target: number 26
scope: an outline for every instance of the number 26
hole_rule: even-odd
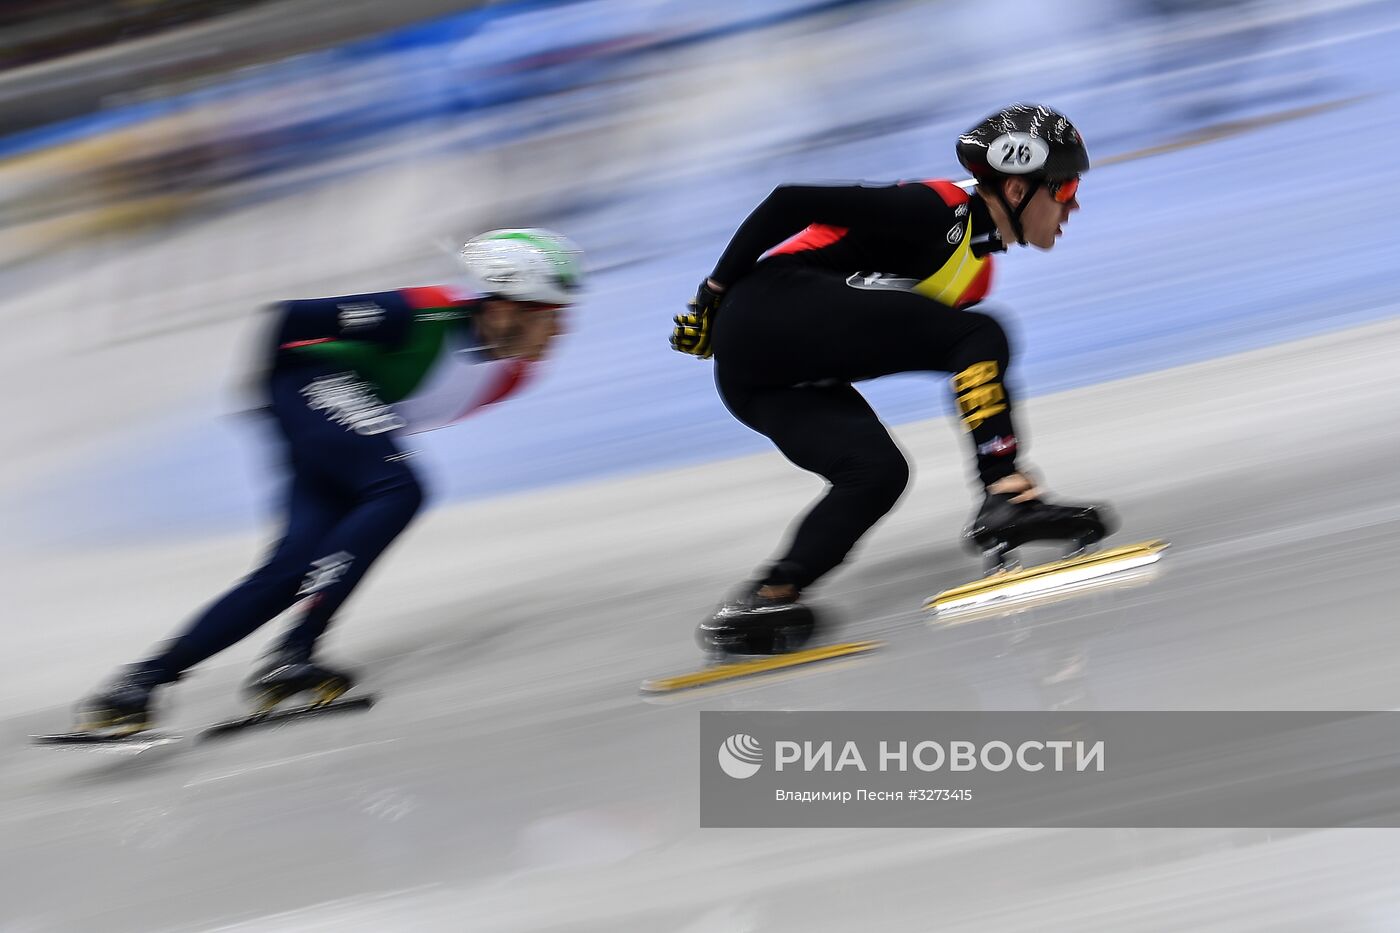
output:
[[[1002,144],[1001,151],[1001,165],[1008,165],[1014,162],[1023,165],[1029,164],[1032,157],[1031,149],[1025,142],[1017,145],[1007,142]]]

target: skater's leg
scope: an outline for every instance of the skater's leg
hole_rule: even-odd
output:
[[[337,611],[376,559],[409,523],[423,501],[421,488],[394,445],[380,434],[369,438],[356,435],[317,449],[333,457],[334,473],[330,479],[353,504],[316,544],[316,551],[297,595],[302,598],[300,619],[244,687],[257,706],[266,710],[297,692],[312,691],[324,703],[352,687],[354,676],[312,660],[315,645]]]
[[[269,377],[269,409],[285,442],[290,470],[287,530],[267,562],[201,614],[156,657],[123,670],[113,685],[80,706],[80,717],[92,723],[145,723],[151,690],[178,679],[184,671],[237,642],[303,598],[312,607],[299,630],[306,652],[371,562],[405,526],[422,501],[421,490],[410,469],[403,464],[404,453],[387,432],[401,424],[366,385],[350,374],[331,374],[314,367],[275,370]],[[339,394],[330,402],[307,390],[315,380],[335,379]],[[345,417],[366,412],[385,412],[383,418]]]
[[[390,432],[397,422],[390,418],[341,424],[326,417],[335,413],[316,409],[298,430],[289,431],[293,458],[309,473],[348,504],[317,542],[296,595],[303,600],[301,618],[282,642],[282,647],[307,655],[334,615],[379,556],[408,525],[423,503],[423,489],[406,460],[406,454]],[[382,406],[366,386],[355,388],[368,394],[360,408]]]
[[[971,311],[955,311],[935,304],[934,309],[910,307],[910,296],[892,293],[868,307],[871,326],[885,326],[902,336],[899,346],[884,354],[899,371],[914,367],[952,373],[951,383],[959,416],[974,448],[976,468],[986,494],[970,529],[972,540],[986,553],[989,568],[999,568],[1005,553],[1020,543],[1039,540],[1069,540],[1084,548],[1112,532],[1117,525],[1110,511],[1102,506],[1045,502],[1033,480],[1021,473],[1016,462],[1020,447],[1013,421],[1013,402],[1004,380],[1011,358],[1009,343],[1001,325],[991,316]]]
[[[789,548],[768,572],[763,582],[774,589],[765,595],[793,595],[838,566],[863,535],[894,506],[907,484],[910,469],[904,456],[863,397],[849,384],[724,392],[725,401],[742,422],[773,440],[783,454],[794,464],[824,477],[831,485],[795,528]]]
[[[166,680],[173,680],[186,670],[233,645],[294,604],[319,544],[347,510],[349,503],[306,473],[297,473],[289,482],[286,529],[269,558],[245,579],[206,609],[150,663],[162,671]]]
[[[271,375],[271,410],[284,441],[293,478],[290,484],[287,531],[270,559],[241,584],[210,607],[154,661],[168,679],[228,647],[303,599],[311,606],[325,589],[332,589],[332,612],[371,562],[401,530],[421,502],[421,491],[397,444],[383,428],[393,421],[363,422],[338,417],[337,409],[309,403],[308,385],[328,375],[316,368],[280,370]],[[310,615],[317,635],[330,616],[312,608]],[[363,407],[382,404],[368,395]]]
[[[184,632],[173,639],[159,655],[120,670],[113,681],[80,704],[77,715],[81,729],[110,728],[129,731],[145,729],[149,724],[151,696],[158,687],[178,680],[183,671],[231,645],[291,605],[317,541],[332,527],[343,509],[343,503],[305,475],[296,474],[288,482],[287,529],[266,562],[198,616]]]
[[[1013,358],[1007,334],[997,318],[977,311],[952,309],[918,295],[899,292],[873,292],[861,302],[862,327],[852,327],[848,316],[835,337],[849,358],[844,365],[847,372],[882,374],[921,371],[949,373],[957,413],[970,439],[979,478],[985,487],[1016,473],[1019,446],[1014,419],[1014,401],[1005,381]]]
[[[377,559],[409,524],[423,503],[423,492],[412,472],[400,461],[365,457],[354,460],[354,469],[346,469],[344,481],[353,492],[355,504],[322,539],[300,592],[306,599],[303,616],[282,642],[285,648],[309,653],[316,640],[323,634],[335,614]]]
[[[950,374],[960,417],[971,438],[979,476],[985,486],[1016,473],[1018,442],[1013,421],[1014,401],[1004,381],[1013,358],[1005,330],[993,316],[975,311],[954,309],[912,292],[854,288],[838,277],[807,270],[782,268],[756,273],[737,284],[715,325],[714,343],[717,379],[723,388],[772,388],[832,380],[849,383],[894,373],[935,372]]]

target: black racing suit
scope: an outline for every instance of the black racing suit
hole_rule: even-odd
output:
[[[981,299],[991,282],[991,252],[1004,249],[984,202],[947,181],[929,181],[886,186],[780,186],[743,222],[711,276],[726,289],[712,332],[717,386],[726,405],[741,422],[771,439],[791,462],[826,478],[832,486],[799,523],[787,552],[771,569],[763,582],[807,587],[841,563],[856,543],[898,500],[909,480],[906,459],[872,409],[850,383],[895,373],[930,371],[951,374],[959,412],[975,446],[979,476],[986,485],[1015,472],[1016,442],[1004,376],[1010,357],[1006,333],[993,317],[966,309]]]

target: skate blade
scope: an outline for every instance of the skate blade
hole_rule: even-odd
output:
[[[370,694],[347,698],[339,698],[301,706],[278,709],[268,712],[262,712],[213,724],[200,732],[199,737],[203,739],[215,738],[256,727],[284,724],[297,720],[325,714],[370,709],[376,701],[376,697]]]
[[[31,744],[43,747],[55,747],[67,749],[106,752],[118,754],[132,755],[179,741],[181,736],[155,732],[143,729],[138,731],[105,732],[90,730],[68,733],[30,736]]]
[[[818,662],[865,654],[884,646],[880,641],[863,641],[824,646],[778,655],[755,657],[738,661],[724,662],[700,671],[647,680],[640,685],[642,693],[669,693],[788,669]]]
[[[1049,562],[1028,568],[992,575],[977,581],[942,592],[925,601],[923,609],[935,615],[938,622],[950,623],[970,621],[1013,608],[1079,594],[1089,589],[1130,584],[1149,578],[1154,565],[1168,546],[1166,541],[1155,540],[1132,544]]]

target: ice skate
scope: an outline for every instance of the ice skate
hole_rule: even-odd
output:
[[[782,597],[761,595],[764,585],[756,581],[748,584],[733,597],[722,603],[710,618],[700,624],[697,631],[697,639],[703,649],[717,657],[732,655],[766,655],[781,654],[798,650],[809,641],[817,626],[816,616],[810,608],[801,602],[798,594]]]
[[[148,730],[153,723],[152,697],[155,690],[167,681],[160,670],[147,663],[139,663],[123,668],[114,680],[99,692],[80,702],[75,717],[77,730],[97,738],[123,738]]]
[[[966,532],[966,538],[982,552],[986,572],[993,573],[1008,569],[1008,553],[1025,544],[1043,541],[1065,541],[1069,543],[1069,555],[1084,552],[1117,529],[1117,522],[1111,511],[1103,505],[1049,503],[1037,498],[1017,503],[1013,494],[989,492]]]
[[[982,555],[984,575],[980,580],[939,593],[925,601],[923,608],[936,616],[940,622],[966,621],[1035,603],[1057,600],[1094,588],[1125,585],[1147,579],[1168,543],[1156,540],[1097,550],[1098,543],[1117,529],[1117,519],[1105,505],[1051,503],[1035,497],[1016,502],[1017,492],[989,492],[966,530],[966,541]],[[1067,543],[1064,557],[1022,568],[1015,552],[1022,545],[1058,541]]]
[[[270,713],[286,700],[299,694],[311,693],[310,706],[314,707],[329,704],[348,691],[355,683],[354,677],[346,672],[328,667],[312,660],[310,648],[283,646],[270,654],[243,687],[245,695],[252,705],[255,713]]]
[[[818,616],[795,595],[783,597],[759,595],[764,584],[754,580],[719,606],[697,630],[697,639],[710,658],[710,663],[700,669],[651,679],[641,683],[641,692],[648,694],[666,694],[694,688],[717,685],[869,653],[882,646],[882,642],[868,641],[806,647],[819,627]]]

